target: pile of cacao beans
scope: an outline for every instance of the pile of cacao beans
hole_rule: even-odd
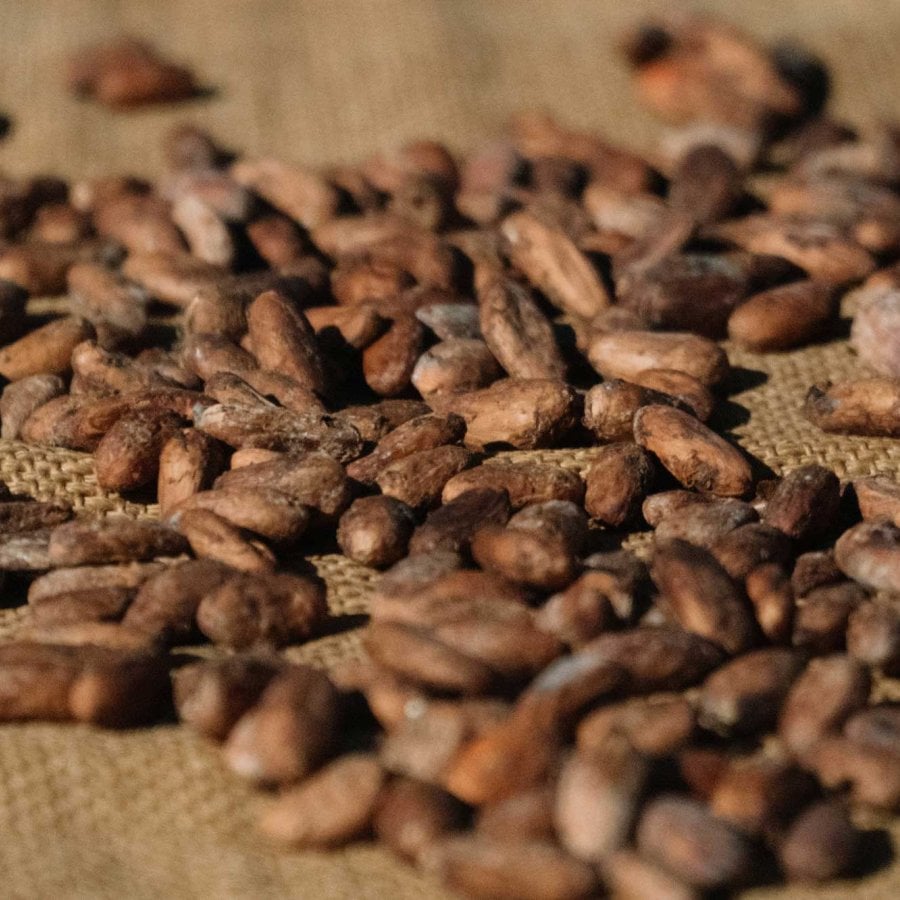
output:
[[[657,151],[647,158],[533,111],[515,116],[504,135],[462,157],[427,139],[355,164],[316,170],[278,159],[241,157],[189,124],[165,135],[168,171],[154,183],[121,175],[68,183],[54,177],[0,179],[0,417],[3,440],[89,452],[102,490],[158,506],[159,518],[93,517],[65,502],[15,495],[0,484],[0,580],[6,604],[27,603],[16,638],[0,644],[0,721],[75,721],[113,728],[179,721],[220,745],[227,768],[269,792],[259,829],[277,843],[320,849],[371,838],[469,896],[507,898],[689,898],[782,880],[820,882],[871,870],[881,829],[900,808],[900,485],[883,475],[846,483],[818,464],[768,478],[718,423],[731,380],[728,348],[771,354],[842,336],[841,304],[856,311],[850,334],[860,362],[857,380],[811,384],[802,415],[826,432],[900,438],[900,126],[882,124],[861,132],[827,114],[828,70],[799,45],[765,47],[719,20],[680,14],[641,26],[621,43],[639,98],[668,124]],[[80,53],[69,72],[72,88],[115,107],[187,97],[197,90],[192,74],[126,39]],[[342,629],[312,560],[332,551],[380,572],[360,650],[330,672],[289,661],[281,651]]]

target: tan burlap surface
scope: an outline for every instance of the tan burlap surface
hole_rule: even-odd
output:
[[[425,132],[464,147],[492,133],[505,116],[524,105],[545,105],[576,125],[595,127],[631,144],[650,147],[656,127],[632,105],[625,74],[609,45],[624,25],[659,3],[610,0],[307,0],[301,3],[224,0],[45,0],[39,4],[0,3],[0,105],[18,119],[17,136],[0,148],[0,167],[17,174],[51,170],[71,177],[109,171],[159,172],[158,137],[163,127],[190,116],[238,147],[315,162],[354,157]],[[369,846],[329,854],[274,852],[254,839],[252,823],[261,798],[224,770],[214,748],[174,725],[124,734],[50,725],[0,726],[0,898],[410,898],[447,896],[439,887]],[[759,356],[728,349],[736,372],[719,422],[765,467],[779,473],[809,461],[829,465],[843,478],[874,473],[899,474],[900,441],[823,436],[800,416],[801,401],[810,383],[853,373],[858,367],[845,341],[837,340],[790,354]],[[763,36],[798,35],[827,58],[835,70],[837,111],[857,121],[893,113],[900,72],[900,1],[719,0],[696,5],[719,10]],[[67,98],[60,85],[58,62],[68,48],[122,30],[145,34],[175,55],[191,60],[219,95],[178,109],[154,110],[117,117]],[[86,516],[116,512],[153,516],[155,509],[98,491],[90,458],[79,453],[0,441],[0,481],[39,498],[67,498]],[[315,560],[328,585],[330,606],[348,627],[358,624],[374,574],[335,555]],[[900,867],[896,863],[861,882],[819,889],[757,890],[753,896],[889,898],[900,895]],[[360,651],[358,632],[351,628],[289,651],[291,657],[326,667]],[[28,615],[17,608],[0,610],[0,640],[14,636]],[[592,451],[544,451],[535,455],[578,469]]]

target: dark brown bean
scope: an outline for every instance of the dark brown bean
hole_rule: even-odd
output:
[[[747,603],[734,583],[712,555],[683,541],[675,540],[657,546],[654,553],[651,575],[661,592],[667,608],[684,627],[718,644],[733,655],[745,649],[755,640],[756,628]]]

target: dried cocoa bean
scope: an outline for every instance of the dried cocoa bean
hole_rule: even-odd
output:
[[[563,765],[558,779],[554,812],[554,820],[561,844],[571,855],[588,862],[599,862],[624,845],[638,812],[639,799],[648,775],[648,764],[623,740],[613,740],[591,753],[580,747]]]
[[[247,466],[276,461],[285,458],[287,454],[277,451],[260,448],[247,448],[240,450],[234,451],[229,462],[229,469],[238,469]]]
[[[0,500],[0,534],[10,533],[14,534],[51,528],[69,520],[72,516],[72,508],[66,503],[58,501],[44,502],[37,502],[29,500],[16,500],[4,501]]]
[[[413,315],[395,317],[385,334],[367,346],[362,355],[363,369],[366,382],[378,396],[391,397],[404,393],[410,384],[414,370],[421,353],[424,334],[424,328]]]
[[[730,505],[734,502],[728,499],[724,500],[707,495],[695,493],[688,490],[678,489],[663,492],[649,496],[642,505],[642,513],[649,526],[656,528],[667,518],[686,513],[696,507],[716,506],[731,510],[736,509]],[[746,515],[745,506],[735,508],[742,510],[741,515]]]
[[[337,417],[315,413],[299,413],[272,406],[251,407],[235,404],[218,404],[202,410],[195,417],[195,427],[235,448],[259,447],[289,453],[302,453],[308,451],[322,451],[342,463],[359,457],[363,443],[356,429]]]
[[[133,393],[158,388],[173,387],[172,383],[153,372],[139,367],[127,356],[105,350],[93,341],[84,341],[74,348],[71,355],[71,367],[74,373],[72,385],[74,393],[94,393],[102,395],[112,393]]]
[[[169,522],[183,534],[197,557],[214,559],[239,571],[263,573],[275,569],[277,561],[270,549],[258,541],[251,540],[238,528],[212,511],[203,509],[178,511]]]
[[[345,344],[358,350],[363,350],[376,340],[384,330],[386,322],[373,305],[361,304],[356,306],[325,306],[306,308],[304,312],[308,322],[316,332],[320,345],[337,334]]]
[[[107,491],[124,491],[139,488],[158,478],[160,457],[163,448],[170,438],[177,434],[184,423],[182,416],[165,409],[139,409],[122,415],[106,432],[97,445],[94,455],[94,460],[98,484]]]
[[[260,828],[267,837],[292,846],[322,848],[340,846],[359,836],[371,826],[385,775],[375,758],[362,754],[349,754],[333,762],[298,786],[286,791],[270,806],[261,819]]]
[[[60,626],[120,620],[135,593],[135,588],[111,587],[93,588],[63,592],[30,603],[32,610],[32,620],[42,627]]]
[[[437,394],[471,391],[486,387],[499,378],[501,371],[494,356],[484,341],[477,339],[452,339],[438,344],[426,351],[418,358],[410,378],[412,385],[425,397]]]
[[[242,716],[231,730],[224,746],[225,762],[236,774],[257,784],[270,785],[293,783],[307,777],[331,752],[336,738],[340,715],[339,695],[325,673],[305,666],[290,666],[285,672],[276,676],[264,690],[258,703]]]
[[[737,759],[726,767],[716,782],[709,801],[711,811],[718,817],[753,837],[779,835],[784,829],[786,821],[796,810],[798,806],[812,797],[815,787],[815,781],[789,761],[761,756]]]
[[[38,328],[16,341],[0,348],[0,375],[12,381],[35,375],[64,375],[69,372],[72,351],[81,342],[95,337],[94,327],[86,320],[79,317],[67,317],[52,321]]]
[[[463,825],[463,807],[447,793],[432,785],[406,778],[400,778],[392,781],[382,790],[373,823],[375,833],[380,841],[401,857],[415,861],[422,858],[427,851],[451,832],[456,830]]]
[[[641,448],[633,444],[621,443],[606,447],[595,456],[590,467],[584,475],[586,485],[585,508],[590,516],[604,524],[614,527],[620,527],[636,515],[651,485],[655,473],[650,456]]]
[[[526,591],[494,574],[476,570],[459,570],[459,556],[446,551],[437,551],[432,554],[409,558],[399,563],[381,578],[372,597],[371,616],[373,621],[396,621],[432,629],[445,621],[497,614],[518,621],[529,621],[525,611],[528,595]]]
[[[398,621],[431,627],[448,615],[454,615],[461,609],[465,616],[473,611],[474,598],[487,603],[496,610],[513,607],[513,616],[520,615],[529,595],[524,589],[493,574],[476,570],[464,570],[459,555],[448,551],[434,551],[429,554],[410,557],[397,564],[378,581],[372,597],[370,612],[373,620]],[[476,604],[475,611],[481,608]]]
[[[673,174],[669,188],[668,201],[671,208],[690,215],[700,223],[712,222],[725,217],[733,208],[740,195],[740,170],[732,157],[721,148],[713,144],[698,144],[686,152],[681,158]]]
[[[390,464],[416,452],[433,449],[443,445],[455,443],[461,439],[465,430],[465,424],[461,417],[452,414],[447,416],[426,415],[418,416],[401,423],[381,439],[373,452],[366,456],[354,461],[347,466],[347,474],[354,479],[365,482],[372,482]]]
[[[328,387],[323,363],[312,327],[301,311],[295,308],[286,297],[275,291],[266,291],[258,296],[247,308],[247,326],[253,354],[261,366],[294,379],[299,385],[319,393],[327,393]]]
[[[809,465],[794,470],[779,481],[768,501],[763,516],[764,522],[779,529],[793,539],[801,541],[820,536],[837,516],[840,499],[840,484],[833,472],[817,465]]]
[[[161,515],[165,517],[187,499],[209,487],[224,467],[224,456],[221,445],[207,435],[194,429],[183,429],[170,437],[162,447],[159,457],[159,470],[157,486],[157,495]]]
[[[617,286],[620,302],[653,328],[689,331],[711,338],[723,336],[732,313],[750,289],[748,273],[738,257],[722,254],[679,253],[668,256],[655,265],[642,266],[639,273],[619,277]]]
[[[766,648],[747,653],[727,663],[707,678],[701,689],[698,707],[698,720],[703,727],[723,735],[752,734],[768,731],[776,722],[785,698],[802,664],[800,655],[788,649]]]
[[[701,381],[688,373],[672,369],[651,369],[642,370],[634,375],[633,380],[639,386],[662,393],[679,401],[702,422],[706,422],[712,414],[715,404],[715,400],[709,388]],[[664,400],[674,406],[679,404]]]
[[[833,585],[817,588],[800,600],[795,611],[792,643],[817,655],[843,650],[845,643],[845,634],[849,616],[866,599],[866,592],[858,585],[847,581]]]
[[[180,234],[171,218],[171,209],[169,204],[157,195],[127,193],[105,199],[93,208],[94,225],[100,235],[117,241],[130,252],[141,253],[158,253],[177,254],[183,251],[184,244]]]
[[[577,563],[571,550],[564,541],[552,535],[495,525],[484,527],[475,534],[471,544],[472,555],[481,567],[494,572],[515,583],[546,590],[559,590],[573,581],[577,573]]]
[[[149,44],[130,37],[123,37],[106,43],[83,47],[68,59],[67,80],[70,90],[77,94],[90,97],[100,103],[115,109],[188,99],[198,92],[199,88],[191,69],[167,61]]]
[[[474,454],[462,447],[447,445],[419,451],[404,456],[391,463],[380,471],[375,480],[384,494],[401,501],[413,508],[428,508],[438,503],[445,485],[453,476],[471,465],[475,460]]]
[[[39,572],[50,568],[51,564],[49,556],[49,543],[50,531],[42,529],[21,534],[0,534],[0,573],[10,571],[26,571]]]
[[[666,870],[653,863],[631,850],[624,849],[611,854],[602,867],[604,880],[614,896],[620,900],[642,900],[647,897],[653,897],[659,900],[696,900],[697,893],[691,888],[677,879]]]
[[[371,496],[357,499],[342,516],[338,525],[337,540],[344,554],[359,563],[377,568],[384,568],[396,562],[406,554],[414,526],[413,510],[404,503],[389,496]]]
[[[275,490],[283,493],[298,503],[316,510],[326,519],[333,520],[350,504],[351,492],[347,477],[341,465],[329,456],[321,453],[304,453],[300,454],[287,454],[271,461],[252,464],[225,473],[214,481],[214,490]]]
[[[863,378],[836,384],[815,385],[810,388],[804,404],[804,415],[816,426],[826,432],[831,433],[892,437],[900,436],[900,379],[882,378]]]
[[[900,670],[900,607],[894,602],[887,600],[880,602],[876,600],[863,603],[855,608],[849,616],[846,639],[848,653],[859,661],[874,668],[878,668],[888,676],[895,676]]]
[[[519,706],[509,717],[495,725],[489,727],[467,743],[452,761],[443,779],[445,788],[460,799],[472,805],[481,805],[495,802],[544,782],[557,764],[560,748],[553,732],[542,728],[540,714],[536,720],[529,709]]]
[[[487,347],[509,376],[516,378],[560,379],[564,377],[566,366],[558,347],[552,327],[524,287],[509,279],[492,277],[479,279],[478,288],[480,329]]]
[[[900,357],[897,350],[897,334],[900,327],[900,293],[893,287],[875,288],[868,293],[856,311],[851,332],[851,343],[864,362],[883,375],[896,378],[900,376]]]
[[[539,671],[558,655],[561,649],[558,640],[536,627],[531,613],[518,602],[463,602],[453,604],[447,603],[444,609],[429,617],[423,617],[422,626],[429,629],[435,638],[485,664],[508,682],[519,682]]]
[[[753,571],[765,566],[776,564],[780,566],[788,563],[791,552],[790,542],[782,531],[763,523],[750,523],[738,527],[717,538],[708,549],[732,578],[739,580],[746,579]],[[789,584],[786,574],[783,579]]]
[[[531,379],[504,379],[478,391],[432,398],[431,405],[438,414],[454,413],[466,420],[465,443],[474,449],[507,446],[517,449],[532,449],[555,445],[572,429],[579,415],[575,393],[567,384],[558,381]]]
[[[286,573],[276,574],[234,574],[213,588],[201,598],[196,610],[197,624],[201,632],[214,643],[233,649],[276,648],[307,639],[319,628],[327,616],[324,586],[316,580]]]
[[[180,229],[186,240],[192,255],[204,261],[227,268],[232,267],[237,251],[231,233],[219,212],[196,188],[193,192],[187,189],[174,200],[171,211],[172,222]]]
[[[11,245],[0,251],[0,279],[17,285],[34,296],[50,296],[64,293],[66,288],[66,273],[70,266],[80,261],[95,261],[107,264],[115,264],[121,259],[121,247],[114,241],[94,238],[66,244],[33,240]]]
[[[106,622],[79,622],[71,624],[43,626],[36,625],[24,629],[18,634],[18,639],[30,642],[60,646],[93,647],[124,651],[150,653],[157,648],[148,636],[124,627],[120,623]]]
[[[835,544],[835,562],[844,573],[861,584],[876,590],[893,591],[900,580],[900,528],[889,523],[865,522],[846,531]]]
[[[636,840],[639,851],[657,862],[676,876],[695,886],[706,889],[737,885],[749,875],[752,858],[750,845],[738,831],[713,815],[700,803],[687,797],[665,794],[646,805],[638,823]]]
[[[229,372],[244,378],[259,366],[253,356],[225,337],[213,334],[191,334],[187,338],[182,349],[182,356],[186,365],[205,381],[222,372]]]
[[[475,532],[486,524],[505,525],[511,513],[508,495],[504,489],[476,488],[462,493],[429,513],[424,522],[416,528],[409,542],[409,554],[429,553],[441,550],[457,552],[465,552]]]
[[[549,227],[529,213],[521,212],[508,217],[501,226],[502,233],[507,242],[511,260],[518,269],[562,311],[590,318],[609,306],[610,300],[597,272],[563,232]]]
[[[638,753],[650,757],[664,757],[672,754],[688,744],[695,732],[696,716],[692,707],[682,696],[661,694],[643,698],[636,698],[604,706],[585,717],[579,724],[577,732],[577,745],[582,752],[601,751],[612,741],[624,739]]]
[[[795,594],[799,597],[805,596],[816,588],[843,581],[845,577],[835,562],[833,552],[829,550],[806,553],[798,557],[791,577],[791,581]]]
[[[566,644],[576,648],[582,646],[603,631],[614,619],[614,609],[622,606],[621,597],[626,592],[620,580],[610,573],[601,571],[587,571],[582,574],[563,591],[550,597],[537,613],[535,621],[539,627],[555,635]]]
[[[805,759],[805,765],[812,770],[826,788],[835,789],[849,787],[849,797],[855,803],[895,811],[900,807],[900,769],[897,752],[857,743],[845,737],[827,737],[811,748]]]
[[[209,510],[239,528],[252,532],[272,541],[281,542],[293,541],[305,532],[310,520],[310,513],[307,507],[294,501],[291,497],[279,491],[260,488],[256,490],[234,488],[200,492],[192,495],[181,503],[174,512],[193,510]]]
[[[710,553],[679,540],[656,545],[651,570],[651,574],[665,601],[666,607],[683,627],[720,645],[731,655],[746,649],[755,640],[756,626],[745,600],[733,582]]]
[[[590,215],[597,229],[601,232],[611,232],[635,239],[641,238],[659,223],[666,211],[665,203],[659,198],[651,194],[636,194],[619,190],[601,181],[591,182],[585,189],[582,198],[583,205]]]
[[[151,521],[112,516],[100,520],[80,519],[60,525],[53,531],[50,542],[50,558],[55,566],[74,566],[146,560],[162,556],[176,556],[185,551],[187,545],[183,537],[170,528]]]
[[[522,900],[575,900],[589,895],[596,889],[596,878],[590,866],[573,858],[549,841],[519,840],[497,840],[475,836],[459,836],[440,843],[427,856],[425,865],[452,888],[476,897],[497,897]]]
[[[197,609],[203,597],[215,590],[236,574],[219,562],[208,560],[190,560],[156,572],[145,578],[123,619],[123,625],[150,636],[162,643],[172,644],[183,643],[196,634],[195,621]],[[50,576],[57,575],[62,569]]]
[[[216,741],[224,741],[241,716],[255,706],[266,687],[286,666],[275,658],[257,656],[239,655],[216,660],[203,660],[180,668],[173,675],[173,693],[179,720],[189,725],[201,734]]]
[[[370,655],[379,663],[402,678],[431,689],[474,695],[484,692],[494,680],[494,674],[488,666],[430,636],[424,629],[400,623],[376,623],[369,626],[366,636],[366,647]]]
[[[97,331],[102,346],[140,336],[147,324],[147,296],[143,290],[110,270],[95,263],[87,262],[74,264],[67,272],[67,285],[73,300],[72,309],[90,321]]]
[[[900,527],[900,486],[892,478],[885,476],[874,476],[853,480],[853,486],[862,516],[865,520],[876,521],[886,521]],[[4,400],[0,399],[0,411]]]
[[[679,20],[671,20],[653,34],[660,34],[657,44],[652,44],[640,33],[625,49],[636,69],[634,78],[640,99],[658,115],[671,122],[711,121],[756,130],[773,118],[795,118],[802,110],[802,99],[797,89],[779,72],[768,51],[736,28],[697,16],[686,16]]]
[[[639,410],[634,419],[635,436],[638,443],[655,454],[664,466],[685,486],[721,496],[742,496],[748,493],[752,482],[750,466],[742,454],[727,442],[691,416],[670,407],[651,405]]]
[[[771,641],[777,643],[786,643],[790,638],[793,626],[794,606],[794,592],[790,579],[785,571],[777,563],[765,563],[748,573],[745,580],[745,590],[754,610],[757,622],[763,634]]]
[[[420,695],[412,697],[418,702],[403,704],[399,720],[392,723],[381,749],[382,764],[388,769],[430,783],[439,782],[448,766],[465,742],[503,719],[509,712],[507,704],[497,700],[480,700],[470,699],[454,702],[429,699]],[[366,695],[372,704],[372,692]]]
[[[716,543],[750,523],[754,523],[758,515],[751,505],[731,498],[710,497],[707,502],[698,503],[679,496],[674,491],[660,495],[656,495],[659,499],[649,498],[644,506],[653,518],[668,507],[672,509],[656,521],[656,539],[660,541],[674,539],[681,539],[700,547],[712,550]],[[684,507],[678,505],[685,501]]]
[[[585,396],[584,425],[602,441],[626,441],[634,439],[633,422],[635,414],[641,407],[653,404],[670,404],[682,408],[686,408],[678,399],[651,389],[619,379],[611,379],[591,388]]]
[[[579,556],[584,549],[589,537],[588,521],[583,511],[575,504],[570,501],[551,500],[540,503],[530,504],[517,512],[510,518],[508,523],[510,528],[534,533],[549,538],[559,540],[571,552]]]
[[[275,408],[277,406],[269,400],[242,378],[229,372],[220,372],[207,379],[204,388],[205,393],[214,400],[221,404],[236,406],[242,405],[267,409]]]
[[[686,373],[707,386],[715,385],[724,378],[728,370],[728,362],[724,351],[708,339],[688,333],[660,333],[627,330],[597,334],[587,349],[588,358],[595,369],[607,379],[616,378],[638,382],[639,375],[649,369],[666,369]]]
[[[898,746],[897,739],[900,732],[900,709],[895,705],[882,705],[869,707],[851,716],[846,722],[843,729],[843,734],[852,740],[864,745],[892,750]]]
[[[100,566],[82,566],[74,568],[58,568],[33,580],[28,591],[28,602],[35,606],[61,595],[84,592],[101,591],[111,588],[130,592],[138,588],[146,580],[162,572],[166,568],[163,563],[155,562],[145,563],[133,562],[124,564]]]
[[[270,158],[242,159],[231,166],[230,174],[240,184],[250,189],[261,196],[276,208],[307,228],[311,229],[323,224],[334,216],[338,203],[338,192],[318,175],[307,169]]]
[[[444,487],[442,498],[445,505],[466,491],[478,489],[506,490],[512,507],[516,509],[535,503],[547,502],[552,500],[567,501],[580,505],[584,496],[585,486],[581,478],[576,473],[558,466],[535,463],[520,463],[494,460],[487,464],[468,469],[451,478]]]
[[[836,310],[833,291],[828,284],[815,281],[801,281],[769,289],[748,299],[732,312],[728,320],[728,336],[743,348],[757,352],[781,351],[804,345],[820,335],[826,326],[834,317]]]
[[[539,786],[514,794],[495,803],[484,806],[479,812],[476,823],[476,831],[485,837],[502,840],[542,839],[552,839],[555,835],[553,820],[554,793],[551,786]]]
[[[834,285],[860,280],[871,274],[875,267],[871,254],[845,233],[846,229],[818,218],[803,220],[783,219],[767,214],[756,214],[747,217],[719,224],[712,229],[716,237],[730,242],[752,253],[779,256],[805,270],[813,280]]]
[[[79,721],[109,727],[126,727],[151,721],[162,711],[168,691],[168,676],[160,660],[154,656],[86,646],[57,646],[45,644],[22,642],[5,644],[0,650],[0,718],[6,721],[31,720]]]
[[[855,860],[861,836],[854,827],[843,805],[834,801],[821,801],[805,809],[794,821],[779,847],[779,860],[789,881],[810,882],[822,882],[841,876],[852,866]]]
[[[643,627],[603,634],[585,646],[576,656],[586,663],[591,660],[614,665],[625,672],[627,689],[634,694],[663,690],[677,690],[696,683],[722,661],[722,651],[713,643],[697,635],[675,627],[663,626],[659,627]]]
[[[417,319],[435,334],[440,341],[479,339],[483,337],[480,326],[478,305],[468,302],[452,302],[442,303],[438,302],[417,309],[415,314]]]
[[[796,754],[803,754],[831,732],[836,732],[850,715],[865,704],[869,696],[870,680],[868,673],[858,662],[847,656],[836,655],[812,660],[806,669],[795,681],[785,701],[779,720],[779,734],[787,746]]]
[[[222,280],[222,269],[198,259],[185,252],[143,251],[133,248],[122,265],[123,275],[140,286],[150,295],[165,303],[186,308],[199,293],[215,290]]]

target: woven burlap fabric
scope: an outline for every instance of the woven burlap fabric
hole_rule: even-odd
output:
[[[507,114],[523,106],[547,106],[575,125],[598,128],[631,145],[651,147],[657,127],[633,105],[626,74],[609,48],[617,32],[657,3],[611,0],[316,0],[260,3],[247,0],[44,0],[39,4],[0,4],[0,104],[19,121],[15,138],[0,147],[0,168],[19,174],[50,171],[74,177],[112,171],[157,174],[162,166],[158,137],[166,126],[189,117],[209,126],[234,146],[311,162],[351,159],[425,132],[464,148],[495,132]],[[278,853],[255,840],[252,826],[261,798],[224,770],[213,747],[174,725],[123,734],[52,725],[0,726],[0,896],[19,898],[407,898],[447,896],[439,887],[371,847],[354,847],[334,854]],[[790,354],[759,356],[728,349],[735,369],[719,424],[760,461],[760,474],[820,461],[845,478],[881,472],[898,475],[900,442],[822,435],[799,414],[809,384],[858,372],[858,364],[845,341],[837,340]],[[835,108],[856,121],[894,113],[894,88],[900,81],[900,4],[891,0],[749,0],[740,4],[719,0],[696,5],[719,11],[768,39],[783,34],[799,36],[828,59],[835,73]],[[70,99],[61,88],[58,63],[68,48],[124,30],[142,33],[178,57],[190,60],[219,95],[187,106],[117,116]],[[155,508],[103,494],[97,487],[90,457],[66,451],[0,441],[0,480],[35,497],[68,499],[83,515],[155,515]],[[328,584],[331,609],[348,627],[359,621],[374,574],[335,555],[314,560]],[[754,896],[889,898],[900,895],[900,869],[895,865],[861,882],[817,890],[755,891]],[[289,651],[290,657],[326,667],[360,652],[359,631],[347,630]],[[529,455],[579,469],[590,461],[591,450],[542,452]],[[13,637],[27,620],[27,610],[0,611],[0,639]],[[37,312],[59,312],[65,305],[54,301],[34,303]]]

